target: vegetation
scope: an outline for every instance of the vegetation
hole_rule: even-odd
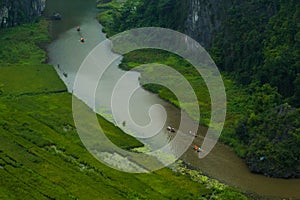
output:
[[[223,141],[231,146],[240,157],[244,158],[252,171],[270,176],[283,177],[300,177],[299,131],[300,73],[299,55],[300,5],[298,1],[291,0],[287,1],[272,1],[266,0],[244,2],[234,1],[231,8],[227,10],[226,20],[222,21],[222,30],[214,39],[213,45],[209,50],[217,64],[222,71],[228,99],[228,112],[225,127],[221,136]],[[110,7],[103,13],[109,13],[109,24],[106,20],[105,15],[99,14],[100,22],[106,26],[105,31],[110,35],[132,28],[143,26],[159,26],[184,31],[184,26],[186,14],[186,1],[151,0],[147,1],[138,1],[128,0],[119,7]],[[209,99],[205,85],[198,75],[193,72],[191,67],[176,56],[154,50],[129,52],[124,58],[121,67],[125,69],[131,69],[138,65],[149,62],[156,62],[172,66],[186,77],[195,89],[199,102],[201,113],[205,113],[201,117],[201,123],[207,124],[209,120]],[[153,85],[147,85],[146,89],[157,93],[163,98],[178,106],[177,100],[167,89]],[[147,72],[142,72],[142,83],[147,77]],[[282,112],[278,112],[278,108],[289,108]]]
[[[47,22],[42,20],[40,23],[0,30],[1,39],[0,46],[2,53],[5,49],[11,53],[1,57],[0,74],[0,188],[0,199],[209,199],[246,199],[243,195],[229,187],[209,181],[193,181],[191,177],[182,175],[165,168],[155,172],[146,174],[128,174],[110,168],[96,160],[83,146],[77,134],[72,117],[72,96],[66,90],[64,85],[57,75],[52,66],[41,64],[46,59],[45,54],[37,45],[50,40],[47,31]],[[118,146],[125,149],[129,149],[142,146],[140,142],[123,132],[100,116],[97,116],[107,136]],[[19,50],[20,42],[25,45],[26,50]],[[3,38],[11,38],[9,43]]]
[[[299,21],[300,17],[300,2],[291,0],[287,1],[269,1],[265,0],[260,2],[254,1],[250,1],[241,5],[233,6],[229,12],[229,18],[224,25],[223,31],[215,43],[215,47],[223,52],[219,55],[221,56],[219,66],[227,71],[231,71],[239,82],[243,84],[248,84],[252,82],[259,82],[260,85],[268,83],[273,87],[277,88],[279,93],[285,98],[294,96],[296,87],[295,82],[298,73],[300,73],[299,62],[300,58],[299,49],[300,42],[298,37],[300,33],[300,25]],[[297,103],[290,100],[289,103],[296,105],[299,101]]]
[[[178,13],[178,9],[184,7],[186,2],[182,1],[162,0],[139,1],[131,0],[122,1],[121,5],[118,0],[109,0],[104,3],[99,0],[98,8],[103,8],[106,10],[101,13],[98,18],[100,23],[104,25],[104,31],[110,36],[123,31],[129,29],[133,27],[145,27],[149,26],[166,27],[175,29],[180,30],[184,30],[184,22],[187,15],[186,9],[182,9]]]
[[[5,29],[1,29],[0,36],[1,45],[0,48],[0,65],[9,65],[13,64],[16,65],[37,64],[44,63],[46,60],[46,52],[42,50],[39,46],[43,46],[47,42],[49,41],[48,28],[47,30],[48,22],[43,20],[38,23],[39,24],[34,26],[30,24],[26,24],[21,26],[14,27],[13,29],[9,28]]]
[[[300,43],[298,38],[300,27],[300,5],[299,1],[290,0],[288,1],[265,1],[248,1],[244,3],[234,4],[228,12],[228,18],[223,24],[223,30],[215,40],[212,52],[218,62],[218,66],[225,71],[230,73],[233,78],[239,83],[247,87],[249,95],[252,95],[250,102],[252,106],[248,108],[245,117],[238,124],[235,128],[235,132],[234,136],[239,142],[247,146],[245,154],[245,158],[251,170],[272,176],[281,177],[300,177],[299,146],[299,104],[300,100],[299,95],[300,52]],[[252,93],[254,89],[259,93]]]

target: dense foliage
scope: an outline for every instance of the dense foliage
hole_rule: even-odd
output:
[[[121,8],[119,4],[110,3],[103,5],[101,2],[98,7],[101,8],[109,9],[109,10],[100,15],[100,21],[105,27],[105,29],[108,33],[110,35],[129,29],[133,27],[149,27],[153,26],[158,27],[165,27],[183,31],[184,29],[184,23],[187,15],[186,10],[181,8],[185,7],[186,7],[186,1],[160,0],[137,1],[133,0],[128,0],[123,2]],[[180,12],[178,12],[178,9],[181,9]],[[106,19],[109,18],[109,20]]]
[[[216,59],[218,62],[218,66],[227,71],[231,72],[240,83],[245,84],[258,81],[261,85],[267,83],[274,87],[278,88],[278,92],[285,98],[291,97],[289,102],[299,107],[299,98],[294,94],[299,93],[297,85],[297,76],[299,76],[300,70],[300,2],[292,0],[284,1],[271,1],[265,0],[263,1],[249,1],[235,5],[229,10],[227,18],[223,25],[223,30],[215,41],[214,49],[220,51],[214,55],[220,57]]]
[[[290,102],[294,105],[298,106],[299,102],[297,98],[299,93],[297,85],[299,81],[300,65],[300,2],[295,0],[281,1],[271,1],[269,0],[240,2],[236,0],[227,12],[226,19],[222,20],[223,26],[222,30],[214,40],[214,44],[210,50],[218,66],[225,71],[231,72],[238,81],[243,84],[248,84],[258,81],[261,85],[268,83],[273,87],[278,88],[278,91],[284,98],[291,97]],[[106,7],[100,4],[99,8],[108,8],[112,9],[109,13],[112,21],[108,25],[106,20],[103,20],[103,24],[110,27],[105,29],[110,35],[135,27],[150,26],[166,27],[184,32],[187,13],[187,1],[182,1],[160,0],[138,1],[128,0],[120,7]]]
[[[249,95],[254,96],[250,102],[253,108],[248,108],[245,118],[239,122],[239,126],[236,129],[235,135],[241,143],[247,146],[247,150],[243,156],[244,156],[252,171],[263,173],[267,175],[285,177],[295,177],[300,175],[299,148],[300,143],[299,140],[299,109],[293,108],[286,109],[290,106],[300,107],[299,89],[300,57],[300,42],[299,38],[300,30],[300,5],[299,1],[290,0],[286,1],[272,1],[264,0],[262,1],[249,1],[241,3],[235,2],[229,11],[226,21],[223,22],[223,30],[215,40],[214,46],[211,50],[219,67],[225,71],[230,73],[235,80],[249,88]],[[254,89],[259,91],[258,95],[250,92]]]
[[[244,146],[246,150],[242,155],[253,172],[263,173],[268,176],[287,177],[300,177],[299,161],[300,151],[299,147],[300,143],[300,123],[299,119],[300,113],[300,108],[297,109],[292,107],[286,103],[278,105],[281,100],[280,96],[270,85],[266,84],[261,87],[257,87],[257,90],[250,101],[252,105],[248,107],[248,111],[246,115],[239,123],[235,130],[235,136],[240,144]]]
[[[246,160],[251,170],[255,172],[261,172],[267,175],[287,177],[300,177],[299,161],[300,149],[299,150],[300,138],[300,124],[299,119],[300,109],[294,109],[286,104],[282,105],[277,107],[268,113],[260,113],[256,115],[252,113],[248,118],[247,121],[242,121],[237,128],[237,134],[241,142],[249,146],[246,156]]]
[[[243,1],[237,0],[232,2],[232,6],[227,10],[222,22],[222,28],[215,38],[213,44],[209,50],[214,59],[225,75],[239,84],[227,84],[228,106],[228,114],[225,128],[222,135],[223,141],[232,146],[239,156],[244,157],[252,171],[278,177],[294,177],[300,175],[300,155],[298,150],[300,145],[299,136],[299,122],[300,114],[297,109],[300,105],[300,44],[299,40],[300,28],[300,2],[295,0],[281,1],[260,0]],[[129,0],[117,7],[111,5],[106,7],[106,11],[100,14],[99,19],[105,26],[105,31],[110,35],[135,27],[146,26],[159,26],[185,31],[185,21],[187,14],[187,1],[158,0],[138,1]],[[153,91],[158,92],[162,98],[176,104],[172,96],[166,90],[155,87],[147,87]],[[188,67],[183,65],[178,61],[173,61],[173,67],[180,70],[189,80],[193,80],[193,75],[188,72]],[[137,59],[136,52],[125,56],[123,67],[133,67]],[[152,56],[156,53],[138,53],[145,60],[137,62],[141,64],[150,59],[146,56]],[[278,114],[277,110],[284,107],[290,107],[284,113]],[[206,98],[198,103],[207,106]],[[169,61],[160,61],[165,63]],[[103,7],[102,3],[99,7]]]

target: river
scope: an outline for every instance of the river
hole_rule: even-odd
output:
[[[95,18],[97,12],[95,0],[47,0],[45,14],[50,15],[54,12],[59,12],[62,16],[62,21],[53,21],[51,28],[51,33],[55,39],[47,48],[48,51],[49,63],[54,65],[60,77],[71,92],[75,75],[83,60],[95,46],[105,40],[105,34],[102,33],[102,27]],[[208,176],[215,178],[225,183],[238,188],[243,191],[275,199],[286,198],[300,199],[300,179],[285,179],[269,178],[264,176],[251,173],[244,162],[239,158],[225,145],[218,143],[210,154],[203,159],[199,159],[196,153],[190,147],[181,158],[181,159],[198,169]],[[167,116],[165,126],[169,124],[176,126],[180,121],[180,110],[143,89],[139,89],[134,93],[134,97],[130,105],[132,108],[132,117],[140,123],[145,124],[149,123],[148,109],[153,105],[157,104],[163,106],[167,112],[157,116],[163,120],[165,113]],[[111,87],[115,84],[114,80],[116,80],[125,73],[117,67],[118,61],[106,72],[103,82],[99,85],[103,85],[102,90],[107,96],[111,95]],[[167,142],[171,139],[170,135],[165,131],[161,131],[161,133],[149,140],[141,140],[153,146],[159,146]],[[139,85],[138,79],[139,74],[131,71],[131,75],[126,78],[126,82],[129,84]],[[184,114],[183,119],[186,125],[182,131],[188,131],[188,127],[196,123]],[[108,110],[108,100],[98,99],[101,104],[100,106],[102,110]],[[200,126],[198,134],[203,135],[207,129]],[[194,142],[196,144],[201,144],[202,137],[197,137]],[[87,39],[85,43],[81,43],[79,40],[82,36]],[[116,113],[121,121],[127,119],[122,119],[122,113]],[[81,28],[81,34],[76,31],[78,24]],[[119,103],[122,104],[121,98]],[[129,130],[131,125],[128,125]]]

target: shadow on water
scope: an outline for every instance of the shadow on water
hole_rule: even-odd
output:
[[[96,1],[94,0],[47,0],[46,3],[45,15],[49,17],[53,15],[54,13],[58,13],[61,14],[62,18],[61,20],[54,20],[52,21],[53,25],[51,30],[51,34],[55,37],[75,26],[79,25],[85,21],[93,17],[97,11],[96,6]]]

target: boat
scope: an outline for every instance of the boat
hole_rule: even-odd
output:
[[[176,129],[170,126],[168,126],[167,129],[169,132],[175,133],[176,131],[174,130]]]
[[[51,15],[51,20],[61,20],[62,18],[61,14],[57,12],[55,13],[53,13],[52,17]]]
[[[193,147],[194,151],[199,152],[203,151],[202,150],[199,146],[195,145]]]

